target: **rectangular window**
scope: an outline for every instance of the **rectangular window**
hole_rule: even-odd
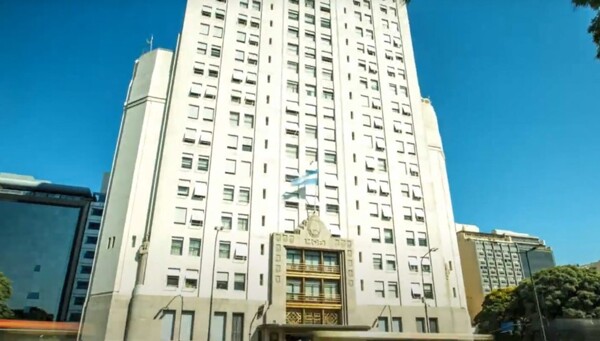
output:
[[[201,240],[192,238],[189,242],[188,253],[189,256],[196,256],[194,257],[200,256],[201,246]]]
[[[425,327],[425,319],[423,318],[416,318],[416,322],[417,330],[418,333],[424,333],[426,332]]]
[[[403,332],[402,319],[401,317],[393,317],[392,320],[392,332]]]
[[[237,227],[238,225],[238,230],[243,231],[248,231],[248,229],[249,219],[247,215],[241,215],[241,213],[238,217],[238,222]]]
[[[223,191],[223,200],[226,201],[232,202],[234,199],[234,194],[235,190],[234,186],[226,185],[225,184]]]
[[[240,188],[239,192],[239,196],[238,201],[240,203],[245,204],[249,203],[250,195],[250,189],[248,188]]]
[[[244,341],[244,333],[243,335],[244,327],[244,314],[242,313],[233,313],[232,316],[232,329],[231,340],[234,341]]]
[[[383,269],[382,264],[382,255],[380,254],[373,254],[373,268],[376,270],[381,270]]]
[[[249,114],[245,114],[244,117],[244,127],[252,129],[253,127],[254,129],[254,116]]]
[[[220,241],[219,244],[219,258],[230,258],[231,249],[231,245],[230,242],[224,241]]]
[[[217,272],[216,277],[216,288],[219,289],[227,290],[228,288],[229,273],[227,272]]]
[[[376,227],[372,227],[371,229],[372,237],[372,242],[380,243],[381,242],[380,229]]]
[[[167,273],[166,284],[167,288],[178,288],[179,284],[179,274],[180,270],[176,268],[169,268]]]
[[[335,164],[337,163],[337,158],[335,152],[325,152],[324,156],[324,160],[326,163]]]
[[[231,213],[222,213],[221,220],[221,224],[224,230],[230,230],[232,229],[232,225],[233,217]]]
[[[228,159],[226,159],[225,162],[225,173],[228,174],[236,174],[236,160]]]
[[[439,333],[439,328],[438,319],[436,318],[429,318],[429,332],[432,333]]]
[[[286,144],[286,156],[293,159],[298,159],[298,145]]]
[[[182,311],[181,318],[180,335],[179,339],[182,341],[189,341],[193,339],[193,335],[194,319],[195,315],[194,311]]]
[[[433,299],[434,297],[433,288],[432,284],[426,283],[424,283],[423,286],[423,294],[425,298],[429,299]]]
[[[388,318],[384,316],[381,316],[377,318],[377,330],[381,332],[388,332],[389,328],[388,327]]]
[[[398,284],[395,282],[389,282],[388,285],[388,291],[389,297],[394,298],[398,298]]]
[[[234,290],[241,291],[245,291],[246,281],[246,274],[242,273],[235,273],[234,276]]]
[[[384,298],[385,296],[385,291],[384,282],[382,281],[376,281],[374,282],[375,286],[375,296],[378,297]]]
[[[418,245],[421,246],[426,246],[428,245],[427,240],[427,236],[425,232],[418,232]]]
[[[185,224],[186,222],[187,213],[187,209],[182,207],[176,207],[175,209],[175,213],[174,222],[177,224]]]
[[[183,238],[177,237],[172,237],[171,242],[171,249],[170,254],[179,256],[182,255],[183,245]]]
[[[248,137],[243,137],[242,142],[242,151],[246,151],[251,152],[253,148],[252,145],[253,145],[252,142],[253,142],[252,138]]]
[[[160,318],[161,320],[161,333],[160,340],[173,340],[174,333],[175,311],[171,310],[163,310]]]
[[[415,235],[413,231],[406,231],[407,237],[406,236],[406,241],[408,246],[415,246]]]
[[[209,163],[209,158],[206,156],[199,155],[198,158],[197,170],[202,171],[208,171]],[[191,164],[190,165],[191,167]]]

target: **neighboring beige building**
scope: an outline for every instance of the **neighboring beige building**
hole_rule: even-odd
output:
[[[243,1],[189,0],[177,51],[154,50],[141,56],[136,63],[123,114],[92,282],[82,326],[82,340],[295,340],[313,337],[316,330],[342,331],[377,339],[377,331],[406,337],[427,330],[440,333],[440,339],[472,340],[443,151],[435,112],[429,101],[421,99],[404,1],[330,0]],[[317,164],[319,184],[290,192],[290,182]]]
[[[544,241],[536,237],[525,234],[502,230],[494,230],[490,233],[481,233],[476,225],[456,224],[460,255],[469,313],[472,319],[480,312],[485,296],[495,289],[509,287],[518,285],[521,280],[529,277],[528,264],[533,273],[545,268],[554,266],[554,261],[552,250],[545,246]],[[539,249],[531,250],[538,245]]]
[[[598,262],[593,262],[589,264],[583,265],[583,267],[585,267],[597,270],[598,271],[600,271],[600,261],[596,261]]]

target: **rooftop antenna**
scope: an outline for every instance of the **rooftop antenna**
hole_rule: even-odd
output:
[[[146,43],[147,43],[149,47],[149,51],[152,51],[153,47],[153,38],[154,40],[152,33],[149,39],[146,39]]]

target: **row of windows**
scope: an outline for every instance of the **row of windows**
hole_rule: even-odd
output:
[[[160,317],[161,323],[161,333],[160,340],[174,340],[175,332],[175,328],[179,329],[179,336],[178,340],[193,340],[194,330],[195,311],[190,311],[182,310],[179,322],[176,327],[175,318],[177,313],[177,310],[163,310]],[[235,312],[231,314],[232,319],[229,325],[227,318],[228,313],[216,311],[213,315],[214,327],[211,331],[211,340],[226,341],[227,328],[231,333],[230,341],[244,341],[244,313],[239,313]],[[226,0],[217,0],[223,2]],[[243,0],[239,3],[245,2]]]
[[[387,282],[387,292],[386,289],[386,281],[374,281],[374,292],[376,297],[385,298],[399,298],[399,290],[398,283],[391,281]],[[421,283],[415,282],[411,282],[410,285],[411,291],[411,295],[413,299],[419,299],[423,297],[423,296],[428,299],[434,299],[433,285],[430,283],[424,283],[422,290],[421,287]],[[363,290],[364,286],[361,281],[361,290]]]
[[[410,272],[419,272],[419,265],[421,265],[422,272],[431,273],[431,266],[429,258],[423,258],[420,264],[418,257],[414,256],[409,256],[407,265]],[[372,255],[373,269],[378,270],[384,270],[383,254],[376,253]],[[396,260],[395,255],[388,254],[385,258],[385,271],[396,271]],[[359,254],[359,262],[362,258]]]

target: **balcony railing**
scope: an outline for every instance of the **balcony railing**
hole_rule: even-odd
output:
[[[341,304],[341,296],[338,294],[326,294],[312,295],[291,293],[287,293],[287,301],[290,302],[316,303],[331,304]]]
[[[325,273],[340,274],[340,265],[330,265],[316,264],[314,265],[302,263],[287,263],[287,270],[289,271],[308,272]]]

